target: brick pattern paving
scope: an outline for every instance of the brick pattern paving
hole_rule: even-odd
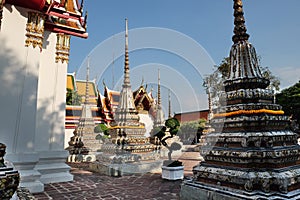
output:
[[[88,200],[103,199],[107,200],[112,199],[118,200],[125,199],[151,199],[164,200],[179,199],[179,196],[181,180],[175,181],[171,181],[163,180],[160,174],[150,174],[150,173],[139,175],[134,175],[118,177],[112,177],[94,173],[79,173],[74,175],[74,182],[47,184],[45,187],[45,192],[34,195],[36,199],[41,200],[51,199],[58,200]]]
[[[49,184],[45,185],[45,192],[34,194],[34,197],[38,200],[99,200],[103,199],[108,200],[149,200],[179,200],[180,187],[182,180],[170,181],[162,179],[160,173],[137,174],[119,177],[112,177],[87,171],[87,163],[80,163],[78,164],[69,164],[72,168],[71,172],[74,176],[74,181],[70,182]],[[185,169],[185,176],[191,176],[192,172],[192,167],[199,163],[198,152],[185,152],[179,159],[184,163]]]

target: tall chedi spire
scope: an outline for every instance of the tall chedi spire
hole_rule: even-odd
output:
[[[133,93],[131,88],[130,79],[129,56],[128,43],[128,21],[129,20],[125,19],[125,53],[124,72],[124,76],[122,88],[120,95],[120,98],[118,107],[116,111],[116,114],[115,119],[119,125],[124,125],[123,123],[129,124],[131,125],[135,124],[135,125],[139,126],[139,123],[135,123],[139,120],[135,106],[133,97]]]
[[[112,132],[112,142],[117,144],[122,145],[122,150],[126,152],[133,153],[145,153],[154,151],[154,146],[149,143],[149,138],[146,138],[145,135],[146,130],[144,124],[139,121],[140,119],[134,103],[133,93],[131,88],[130,79],[129,57],[128,42],[128,21],[126,18],[125,23],[125,51],[124,74],[124,78],[118,106],[115,113],[115,125],[112,125],[111,129],[115,131]],[[145,159],[144,155],[140,155],[142,160]]]
[[[161,104],[161,94],[160,77],[160,69],[158,69],[158,78],[157,99],[156,116],[155,115],[154,127],[157,127],[164,126],[165,118],[164,120],[164,115]]]
[[[202,147],[201,151],[204,161],[193,168],[194,177],[192,181],[186,181],[182,186],[182,200],[203,197],[203,199],[299,199],[300,193],[300,147],[297,141],[297,134],[291,131],[286,129],[288,122],[288,117],[284,115],[280,105],[274,104],[273,99],[273,91],[266,89],[270,81],[262,77],[254,47],[248,42],[249,36],[246,31],[241,0],[234,0],[234,29],[233,44],[230,51],[230,74],[224,83],[225,89],[224,95],[226,99],[227,105],[220,106],[211,120],[211,124],[215,129],[215,131],[206,135],[206,144]]]

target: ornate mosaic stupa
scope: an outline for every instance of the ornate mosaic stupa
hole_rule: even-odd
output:
[[[18,187],[20,180],[20,176],[18,172],[14,169],[13,168],[10,163],[5,163],[4,160],[4,156],[6,152],[6,145],[5,145],[2,143],[0,143],[0,195],[1,199],[6,200],[7,200],[11,199]]]
[[[266,89],[269,84],[269,80],[263,78],[259,65],[255,49],[248,41],[249,36],[246,31],[242,1],[240,0],[234,0],[234,34],[232,38],[233,42],[230,52],[230,72],[224,84],[225,90],[224,94],[227,101],[227,105],[222,105],[211,121],[212,126],[215,128],[215,132],[209,133],[206,137],[206,145],[201,149],[201,154],[204,158],[203,162],[193,168],[193,179],[183,183],[181,193],[182,199],[286,199],[299,199],[300,193],[300,147],[297,142],[297,134],[287,129],[288,119],[284,114],[280,105],[273,103],[273,91]]]
[[[148,159],[145,157],[146,153],[153,152],[154,146],[149,142],[149,138],[145,137],[146,130],[144,124],[139,121],[140,119],[134,103],[133,93],[131,88],[130,79],[129,61],[128,44],[128,22],[126,18],[125,37],[125,52],[124,75],[124,79],[120,95],[119,104],[115,112],[115,125],[111,125],[112,133],[111,131],[112,142],[119,145],[123,153],[140,154],[141,159]]]

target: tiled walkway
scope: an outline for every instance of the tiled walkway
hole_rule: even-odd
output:
[[[74,181],[70,182],[62,183],[46,184],[44,193],[34,194],[34,195],[37,200],[46,200],[50,199],[57,200],[94,200],[103,199],[108,200],[113,199],[117,200],[130,199],[138,199],[142,200],[146,199],[169,200],[173,199],[175,200],[179,199],[180,188],[181,180],[173,181],[164,180],[161,178],[161,174],[153,174],[149,173],[145,174],[138,174],[119,177],[112,177],[87,171],[87,164],[79,164],[75,165],[71,164],[72,168],[71,172],[74,176]],[[185,176],[190,176],[192,172],[192,166],[196,165],[199,161],[198,152],[186,152],[179,158],[185,164]]]

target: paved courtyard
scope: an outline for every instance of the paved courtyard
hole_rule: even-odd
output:
[[[38,200],[46,200],[50,199],[57,200],[90,200],[103,199],[108,200],[112,199],[119,200],[127,199],[170,200],[175,200],[179,199],[181,180],[171,181],[162,179],[160,173],[150,174],[152,173],[130,175],[119,177],[112,177],[97,173],[87,171],[87,164],[84,163],[80,164],[70,164],[72,168],[71,172],[74,176],[74,181],[70,182],[49,184],[45,185],[45,191],[42,193],[34,194],[34,197]],[[192,167],[199,162],[199,152],[184,152],[179,159],[184,163],[185,169],[185,177],[192,176]]]

